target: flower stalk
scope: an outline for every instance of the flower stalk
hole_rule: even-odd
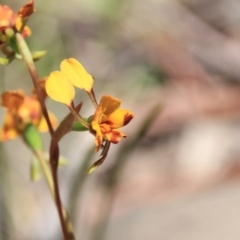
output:
[[[41,165],[44,170],[46,179],[48,183],[50,190],[55,201],[59,216],[62,230],[65,240],[70,240],[74,239],[72,228],[70,223],[69,225],[69,220],[65,221],[67,218],[67,213],[63,208],[61,202],[59,190],[57,174],[58,164],[52,164],[50,159],[50,165],[52,169],[51,176],[52,174],[52,180],[50,180],[49,173],[44,162],[39,153],[35,153]],[[54,132],[44,101],[39,83],[39,79],[31,53],[23,37],[20,33],[16,33],[16,40],[19,51],[21,56],[27,67],[33,82],[33,84],[36,90],[41,107],[43,115],[47,123],[51,137],[53,137]]]
[[[54,185],[52,174],[50,167],[48,163],[45,159],[43,153],[40,151],[34,151],[34,153],[40,165],[51,194],[53,198],[56,202],[56,191]],[[63,215],[64,222],[64,226],[66,226],[67,230],[64,234],[65,234],[65,239],[70,240],[74,240],[73,228],[68,216],[66,209],[61,205],[61,211]],[[61,204],[61,201],[60,202]]]
[[[18,48],[23,60],[27,66],[28,70],[30,74],[39,99],[40,105],[41,103],[42,112],[46,120],[49,130],[51,136],[53,136],[54,131],[51,123],[49,117],[43,98],[42,94],[41,93],[41,89],[38,83],[39,79],[31,53],[23,37],[20,33],[16,33],[16,37]]]

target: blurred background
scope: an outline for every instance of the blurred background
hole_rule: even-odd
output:
[[[240,65],[240,2],[236,0],[114,0],[79,0],[59,1],[35,0],[36,13],[31,16],[28,23],[33,33],[27,41],[32,50],[47,50],[47,55],[36,64],[40,77],[48,76],[51,71],[59,69],[60,62],[65,58],[73,57],[78,59],[95,78],[94,89],[98,100],[104,94],[109,94],[122,99],[122,106],[134,112],[135,118],[122,131],[129,136],[117,145],[112,145],[109,155],[103,165],[89,177],[83,173],[90,164],[96,160],[99,154],[94,152],[94,138],[88,133],[70,133],[60,142],[61,154],[68,159],[67,165],[59,168],[59,177],[62,200],[67,209],[74,224],[76,239],[97,240],[156,240],[160,239],[169,240],[238,240],[240,236]],[[43,178],[36,182],[30,181],[30,167],[33,157],[20,138],[0,145],[0,240],[50,240],[62,239],[59,221],[56,210]],[[32,86],[31,80],[23,63],[15,60],[8,67],[0,67],[0,91],[22,88],[30,94]],[[82,115],[87,117],[92,114],[94,109],[84,92],[77,90],[76,103],[83,101]],[[69,112],[65,106],[48,99],[47,106],[61,121]],[[21,0],[0,1],[17,11],[27,1]],[[49,143],[49,134],[44,134],[43,138],[47,152]],[[0,119],[2,123],[5,109],[0,109]]]

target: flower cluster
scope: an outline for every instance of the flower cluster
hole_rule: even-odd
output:
[[[8,29],[12,29],[14,33],[15,32],[19,32],[25,37],[27,37],[31,35],[31,31],[29,27],[25,26],[26,22],[28,18],[34,11],[34,4],[33,0],[30,0],[30,2],[22,7],[16,14],[10,7],[3,5],[5,6],[0,5],[0,44],[6,43],[8,41],[8,37],[6,33],[7,28]]]
[[[87,127],[89,131],[95,135],[96,151],[98,151],[102,145],[104,140],[113,143],[118,143],[122,138],[127,136],[118,129],[123,126],[129,123],[134,116],[133,113],[126,109],[120,109],[121,101],[118,99],[108,95],[103,95],[99,103],[97,103],[93,89],[93,78],[85,69],[76,59],[70,58],[62,61],[60,67],[60,71],[55,71],[51,73],[46,82],[46,91],[50,98],[55,99],[53,100],[66,104],[74,112],[74,106],[73,102],[75,94],[74,86],[83,90],[88,94],[94,105],[96,109],[91,119],[90,123],[84,121],[80,114],[78,120]]]
[[[0,127],[0,142],[8,141],[20,136],[24,142],[34,155],[30,171],[32,180],[39,179],[40,173],[42,172],[57,208],[64,238],[65,240],[74,239],[73,229],[66,210],[62,204],[59,191],[57,170],[61,161],[59,147],[59,142],[61,138],[71,131],[89,131],[95,138],[96,151],[103,149],[98,160],[91,165],[87,172],[90,173],[103,163],[107,156],[111,143],[117,143],[127,135],[119,129],[131,121],[134,116],[132,112],[126,109],[120,109],[121,100],[109,95],[103,95],[99,101],[97,101],[93,88],[94,79],[76,59],[72,58],[63,60],[60,66],[60,71],[53,71],[47,78],[39,79],[37,70],[34,62],[44,56],[47,51],[31,51],[25,39],[31,35],[31,29],[26,25],[29,17],[34,11],[34,0],[29,0],[29,3],[24,5],[18,12],[14,12],[9,6],[0,5],[0,65],[6,65],[15,59],[22,60],[26,66],[35,88],[32,90],[31,94],[27,94],[22,90],[5,91],[0,94],[0,105],[5,109],[5,113],[3,123]],[[82,102],[75,106],[74,102],[75,94],[75,87],[81,89],[87,93],[94,107],[93,114],[87,118],[83,118],[79,112],[82,106]],[[54,100],[64,104],[69,108],[70,112],[61,122],[57,127],[57,121],[55,117],[52,113],[47,111],[45,100],[47,96]],[[49,131],[50,135],[49,154],[44,154],[44,145],[40,133]]]
[[[19,46],[19,41],[17,35],[19,34],[23,39],[29,37],[31,34],[31,30],[26,24],[30,15],[35,12],[34,5],[34,1],[30,0],[30,2],[24,6],[16,13],[8,6],[0,4],[0,47],[1,53],[5,56],[0,58],[0,65],[6,65],[15,59],[22,59],[22,56],[20,52]],[[46,51],[34,51],[30,53],[33,60],[36,61],[42,58],[46,53]]]
[[[7,109],[4,119],[4,123],[0,129],[0,141],[7,141],[16,138],[19,134],[23,134],[26,128],[30,125],[34,125],[40,132],[44,132],[48,131],[48,126],[47,126],[45,118],[43,117],[41,108],[35,89],[30,96],[26,94],[21,90],[11,91],[4,92],[1,96],[1,105]],[[57,126],[57,120],[53,114],[49,113],[50,119],[53,126]],[[40,83],[42,90],[43,96],[47,97],[46,96],[45,91],[45,80],[41,80]]]

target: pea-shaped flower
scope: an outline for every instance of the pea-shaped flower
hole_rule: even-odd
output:
[[[111,96],[105,95],[101,98],[99,105],[95,99],[95,95],[93,91],[93,78],[85,69],[80,62],[75,59],[71,58],[62,61],[60,67],[60,71],[55,71],[51,73],[46,82],[46,91],[50,98],[56,101],[66,104],[70,109],[74,115],[78,115],[80,120],[84,125],[84,120],[79,114],[74,111],[74,106],[73,102],[75,94],[74,86],[83,90],[88,94],[96,109],[91,119],[90,123],[85,123],[85,125],[89,130],[89,131],[95,135],[96,150],[99,150],[104,140],[108,141],[112,143],[118,143],[122,138],[127,136],[118,129],[123,126],[129,123],[134,116],[133,113],[128,110],[124,109],[120,109],[121,101]]]
[[[103,140],[104,139],[105,139],[112,143],[118,143],[121,139],[122,137],[126,138],[126,135],[119,130],[119,128],[124,126],[130,122],[134,116],[129,110],[119,108],[121,103],[121,101],[111,96],[104,95],[101,99],[93,117],[93,119],[90,124],[91,124],[91,127],[94,131],[96,136],[95,140],[96,146],[96,150],[97,150],[101,147]]]

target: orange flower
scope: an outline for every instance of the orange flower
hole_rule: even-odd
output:
[[[14,29],[12,30],[16,31],[20,31],[24,37],[27,37],[31,35],[31,31],[29,27],[25,26],[24,26],[27,19],[34,11],[34,1],[30,0],[30,2],[22,7],[18,12],[19,13],[16,13],[9,7],[5,5],[0,5],[0,31],[2,34],[0,44],[1,44],[6,41],[7,41],[5,34],[5,30],[8,28]],[[5,40],[4,38],[5,35]]]
[[[28,125],[31,124],[37,127],[40,132],[44,132],[48,130],[47,124],[42,114],[40,104],[38,100],[34,94],[31,96],[26,95],[21,89],[17,91],[13,91],[5,92],[1,95],[1,105],[7,109],[7,111],[4,118],[4,122],[2,127],[0,127],[0,141],[5,141],[13,139],[23,132]],[[57,122],[53,114],[49,113],[50,120],[53,126],[56,126]]]
[[[126,125],[127,124],[131,121],[134,116],[129,110],[123,109],[119,109],[121,102],[120,100],[113,97],[104,95],[101,99],[92,120],[91,125],[92,130],[94,131],[96,136],[95,139],[96,147],[96,151],[98,151],[102,144],[104,138],[110,142],[113,143],[118,143],[121,139],[122,137],[126,138],[126,135],[119,130],[117,129],[119,128]]]
[[[71,110],[74,105],[73,102],[75,94],[74,86],[83,90],[88,94],[91,100],[96,108],[96,110],[89,127],[88,128],[89,123],[87,123],[87,128],[96,136],[95,140],[96,146],[96,150],[98,151],[102,144],[104,139],[112,143],[118,143],[122,137],[126,137],[126,135],[117,129],[129,123],[134,116],[129,110],[119,109],[121,102],[120,100],[113,97],[104,95],[101,99],[99,105],[97,102],[93,90],[93,78],[85,69],[76,59],[71,58],[63,60],[60,66],[61,71],[56,71],[52,72],[46,81],[46,91],[49,97],[56,101],[66,104]]]

